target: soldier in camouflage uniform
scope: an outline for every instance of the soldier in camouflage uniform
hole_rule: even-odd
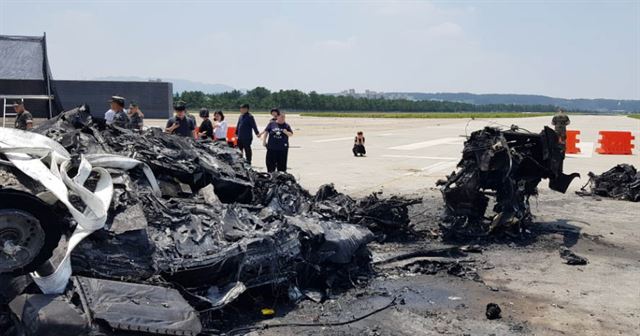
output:
[[[570,120],[567,114],[560,109],[558,109],[558,112],[553,116],[552,123],[554,127],[556,132],[559,136],[561,144],[566,145],[566,127],[570,124]]]
[[[33,119],[31,113],[25,109],[23,101],[16,101],[13,105],[16,115],[15,128],[23,130],[30,130],[33,125]]]
[[[144,116],[137,103],[133,102],[131,102],[129,106],[128,114],[129,122],[128,127],[129,129],[138,130],[142,130],[143,126],[143,120]]]

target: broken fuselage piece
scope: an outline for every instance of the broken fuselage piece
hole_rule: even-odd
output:
[[[520,130],[517,126],[512,126],[507,132],[495,127],[487,127],[472,133],[464,144],[462,159],[457,165],[458,170],[437,183],[441,188],[445,203],[444,219],[441,227],[446,235],[463,236],[476,236],[501,231],[517,235],[525,224],[531,221],[529,201],[530,196],[537,195],[537,187],[543,178],[549,179],[550,189],[564,193],[573,179],[580,175],[576,173],[568,175],[562,173],[564,153],[557,134],[547,126],[538,134]],[[490,201],[489,196],[495,196],[494,216],[487,218],[485,213]]]

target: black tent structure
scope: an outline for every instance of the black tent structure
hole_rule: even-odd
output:
[[[62,111],[62,106],[56,92],[48,62],[46,42],[46,34],[40,37],[26,36],[12,36],[0,35],[0,100],[3,104],[2,117],[2,127],[6,124],[8,118],[16,115],[11,107],[15,100],[22,100],[35,118],[51,118]]]
[[[134,101],[138,103],[144,112],[145,118],[166,118],[172,115],[173,95],[172,83],[157,80],[143,81],[68,80],[53,80],[47,54],[46,33],[42,36],[14,36],[0,35],[0,101],[3,105],[0,114],[3,127],[11,125],[15,116],[12,104],[17,100],[23,100],[26,107],[35,118],[51,118],[68,109],[84,104],[92,107],[95,116],[100,117],[109,107],[107,102],[108,98],[114,95],[125,96],[128,102]]]

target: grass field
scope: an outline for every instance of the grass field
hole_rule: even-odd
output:
[[[630,117],[628,118],[640,119],[640,114],[631,114],[626,116]]]
[[[471,112],[459,113],[437,112],[413,113],[405,113],[399,112],[395,113],[373,112],[302,112],[300,116],[317,117],[346,118],[423,118],[430,119],[453,118],[522,118],[529,117],[550,116],[554,114],[552,112],[546,113],[532,113],[510,112]]]

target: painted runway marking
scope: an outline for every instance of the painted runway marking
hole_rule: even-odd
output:
[[[416,143],[398,146],[392,147],[388,149],[395,150],[413,150],[431,147],[439,145],[450,144],[460,144],[464,142],[464,138],[458,137],[446,137],[448,138],[443,138]]]
[[[441,161],[443,162],[438,162],[422,168],[417,172],[411,172],[404,174],[404,176],[417,175],[421,174],[428,175],[447,170],[452,168],[456,166],[457,163],[454,161]]]
[[[350,140],[354,139],[355,135],[350,137],[333,138],[327,139],[315,140],[312,142],[317,143],[335,142],[340,141]],[[391,136],[394,134],[392,133],[384,133],[380,134],[374,134],[371,136],[382,136],[384,137]]]
[[[566,154],[567,157],[578,158],[590,158],[593,156],[594,148],[594,143],[592,142],[581,142],[576,144],[576,148],[577,146],[580,150],[580,154]]]
[[[442,160],[458,160],[461,158],[451,157],[447,157],[427,156],[422,156],[402,155],[382,155],[382,157],[395,158],[419,159]]]
[[[439,162],[439,163],[428,166],[421,169],[421,172],[427,175],[438,172],[450,169],[450,168],[455,167],[457,163],[455,162],[449,161],[445,161],[443,162]]]
[[[351,137],[334,138],[330,139],[315,140],[312,142],[317,143],[321,143],[332,142],[350,140],[355,138],[353,137],[349,136]]]

